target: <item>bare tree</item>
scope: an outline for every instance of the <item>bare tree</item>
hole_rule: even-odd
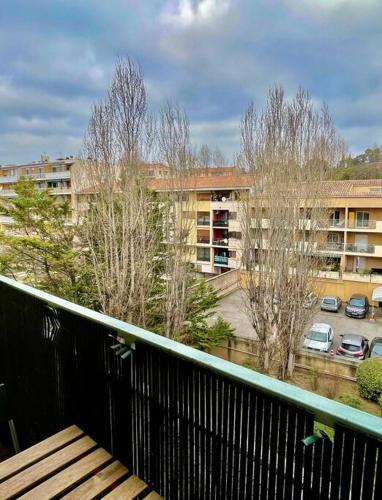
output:
[[[181,330],[185,320],[189,293],[188,280],[190,273],[190,261],[191,249],[190,240],[192,227],[195,221],[195,216],[193,200],[189,193],[190,185],[196,163],[190,143],[189,121],[184,110],[175,104],[168,101],[161,111],[159,120],[158,135],[159,152],[161,160],[168,165],[170,172],[166,193],[162,194],[162,208],[164,239],[166,244],[165,268],[164,272],[166,280],[166,298],[163,302],[165,321],[164,335],[168,337],[174,337]]]
[[[225,157],[221,150],[217,146],[213,151],[207,144],[203,144],[197,152],[196,157],[196,162],[198,166],[202,168],[217,167],[223,166],[227,164],[226,158]]]
[[[285,379],[293,373],[295,353],[301,341],[306,323],[310,319],[312,312],[303,306],[305,296],[312,287],[322,255],[320,251],[324,233],[320,229],[320,221],[325,215],[321,194],[321,182],[325,177],[325,170],[339,163],[343,153],[343,143],[336,133],[326,106],[317,112],[308,94],[301,88],[292,100],[286,101],[282,87],[275,87],[270,89],[265,109],[259,114],[252,103],[243,116],[241,124],[242,147],[240,157],[246,170],[252,174],[253,180],[251,191],[243,205],[242,229],[243,237],[242,257],[247,276],[245,290],[248,313],[260,347],[260,364],[263,371],[268,371],[272,363],[277,365],[279,378]]]
[[[100,303],[104,312],[118,318],[147,327],[147,309],[146,302],[152,292],[156,277],[155,272],[155,258],[158,254],[161,237],[158,211],[152,195],[147,188],[142,169],[142,160],[149,155],[154,133],[153,123],[147,114],[147,101],[142,69],[130,59],[122,59],[117,62],[112,82],[106,97],[103,101],[93,106],[85,142],[86,171],[87,182],[92,188],[87,215],[83,222],[84,235],[88,246]]]

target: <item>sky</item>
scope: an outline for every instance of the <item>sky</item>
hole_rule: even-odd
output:
[[[79,154],[90,113],[91,104],[101,98],[109,84],[116,59],[127,55],[139,62],[143,68],[151,107],[155,111],[169,98],[184,107],[190,119],[192,138],[197,146],[205,143],[222,150],[230,161],[239,148],[239,120],[251,100],[260,108],[263,104],[268,88],[276,83],[284,87],[287,95],[293,95],[300,85],[308,90],[318,107],[322,101],[327,103],[337,127],[354,155],[367,147],[382,143],[382,0],[0,0],[0,164],[25,162],[38,159],[43,152],[52,158]]]

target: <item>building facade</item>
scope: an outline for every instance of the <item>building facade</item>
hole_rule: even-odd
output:
[[[320,252],[325,258],[328,269],[345,272],[382,274],[382,180],[350,180],[348,181],[326,181],[322,183],[322,206],[327,209],[327,217],[319,222],[319,227],[325,234],[325,242],[320,248]],[[243,201],[251,189],[253,178],[246,173],[218,177],[210,176],[200,176],[187,179],[182,183],[183,196],[187,196],[187,213],[191,221],[190,227],[189,244],[192,248],[191,259],[199,272],[217,274],[240,267],[242,244],[242,233]],[[151,181],[151,187],[159,193],[178,188],[166,180]],[[309,221],[302,219],[303,228],[309,228]],[[263,219],[264,231],[267,227],[267,220]]]

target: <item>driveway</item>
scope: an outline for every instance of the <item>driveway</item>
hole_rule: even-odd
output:
[[[340,334],[352,333],[364,335],[370,340],[377,336],[382,336],[382,316],[378,314],[381,310],[377,310],[377,317],[376,322],[372,323],[367,319],[360,320],[360,319],[349,318],[344,315],[344,305],[339,313],[333,313],[320,311],[319,304],[307,329],[307,331],[314,322],[331,324],[335,334],[334,348],[338,347],[340,339]],[[242,290],[238,290],[221,299],[221,300],[214,314],[211,319],[212,321],[220,315],[232,325],[235,329],[235,335],[247,338],[256,338],[246,313],[244,303],[245,294]]]

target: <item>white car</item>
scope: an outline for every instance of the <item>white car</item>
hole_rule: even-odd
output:
[[[334,337],[334,333],[332,328],[329,324],[321,323],[314,323],[307,334],[303,343],[303,347],[310,350],[321,352],[329,352],[333,342]]]

